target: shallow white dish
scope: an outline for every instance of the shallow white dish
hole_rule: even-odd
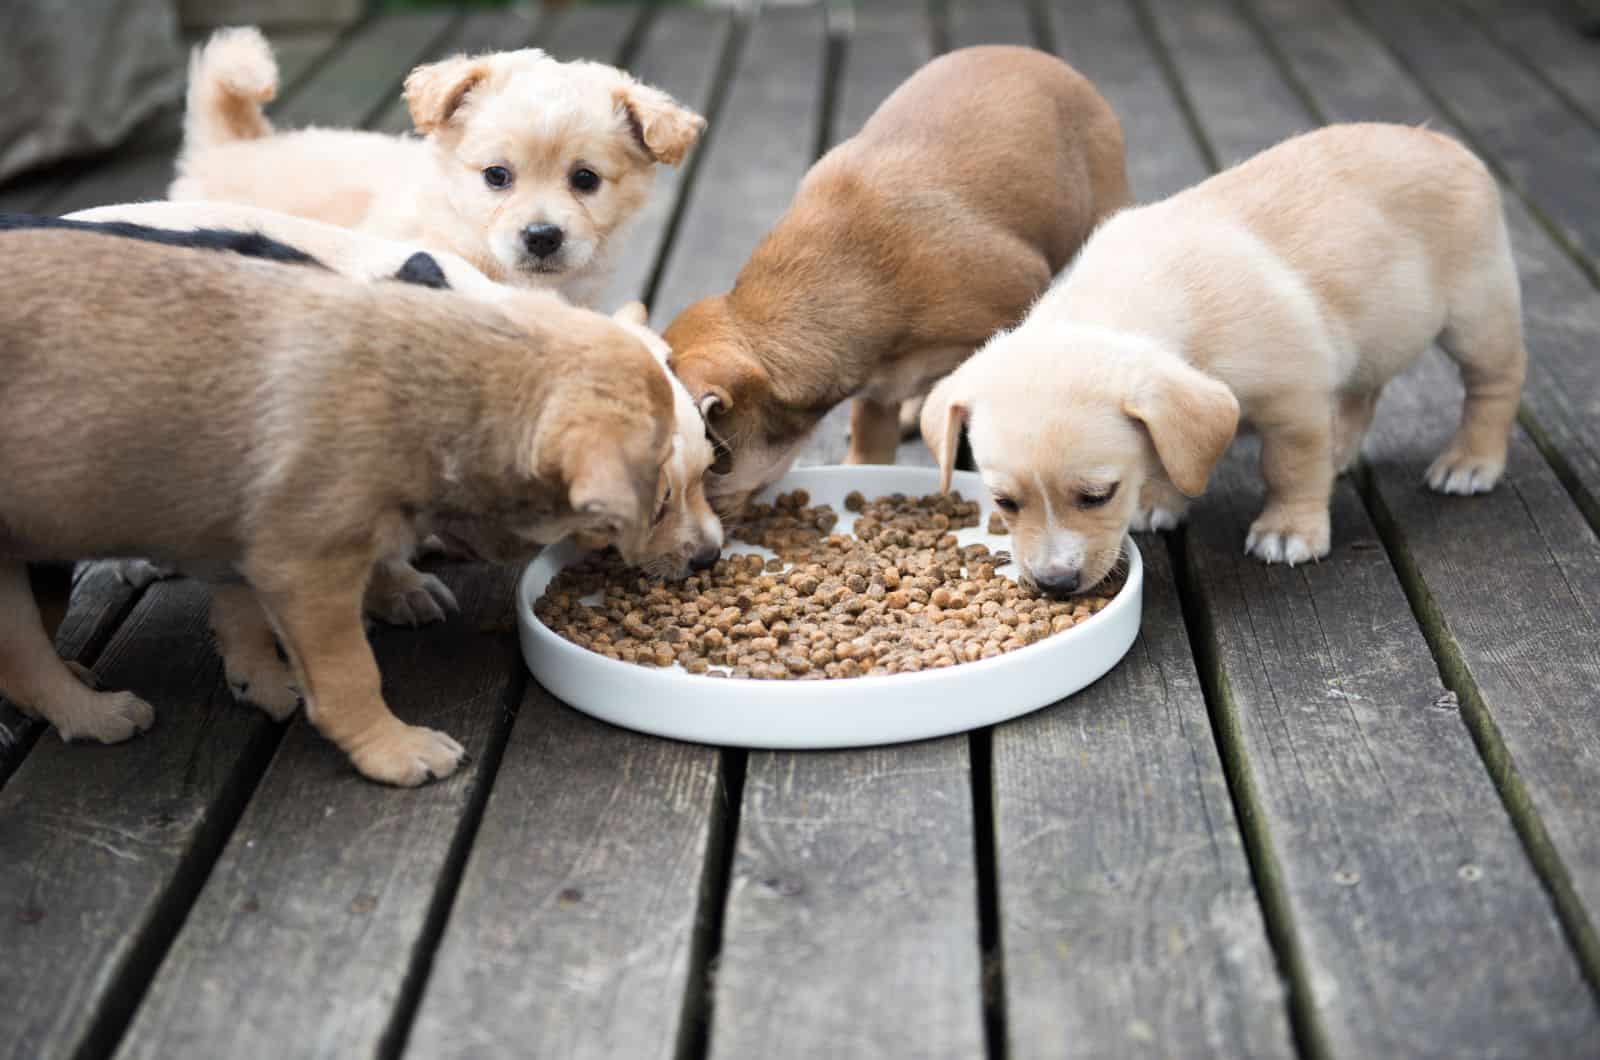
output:
[[[619,726],[686,741],[756,748],[833,748],[895,743],[956,733],[1011,719],[1062,699],[1100,678],[1126,654],[1137,636],[1141,615],[1143,569],[1140,553],[1130,538],[1125,544],[1130,569],[1123,589],[1102,611],[1070,629],[999,657],[922,672],[830,680],[761,681],[692,675],[680,667],[661,669],[609,659],[564,640],[534,617],[532,608],[556,574],[578,556],[570,543],[546,550],[529,565],[517,584],[517,604],[522,650],[532,674],[547,690],[576,709]],[[839,533],[848,532],[856,516],[842,506],[846,493],[857,489],[870,498],[898,492],[916,496],[937,492],[936,469],[894,466],[830,466],[794,470],[760,498],[799,488],[809,490],[812,505],[829,504],[840,514]],[[957,472],[953,486],[966,498],[980,501],[984,526],[994,504],[975,473]],[[957,532],[961,545],[982,542],[995,550],[1009,548],[1009,536],[987,534],[982,525]],[[725,553],[767,552],[740,542],[731,542]]]

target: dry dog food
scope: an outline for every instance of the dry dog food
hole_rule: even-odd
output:
[[[845,509],[858,513],[853,535],[834,533],[840,516],[826,505],[813,507],[804,489],[752,507],[743,523],[730,529],[733,538],[773,550],[779,559],[750,554],[725,556],[711,569],[675,583],[648,580],[628,570],[612,555],[594,556],[561,571],[535,606],[535,616],[565,639],[615,660],[662,667],[678,663],[691,673],[761,679],[819,679],[913,672],[994,657],[1072,627],[1103,608],[1120,586],[1113,580],[1104,593],[1057,600],[1040,596],[999,572],[1011,558],[980,543],[960,546],[955,531],[979,525],[979,506],[955,494],[913,498],[897,494],[869,501],[857,491],[844,498]],[[599,603],[583,602],[598,592]]]

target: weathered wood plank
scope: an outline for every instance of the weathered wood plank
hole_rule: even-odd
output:
[[[711,749],[641,736],[604,725],[571,710],[529,680],[409,1042],[409,1055],[428,1058],[452,1056],[672,1057],[682,1030],[699,895],[706,863],[709,825],[717,793],[717,754]]]
[[[1523,0],[1461,0],[1488,35],[1517,58],[1526,67],[1594,125],[1600,126],[1600,45],[1575,31],[1571,9],[1547,3],[1528,3]]]
[[[60,214],[103,204],[163,198],[174,174],[173,163],[180,144],[179,115],[171,113],[128,144],[53,193],[40,207],[49,212]],[[291,98],[319,58],[336,45],[333,32],[303,32],[272,39],[280,74],[280,101]],[[275,117],[281,109],[276,103],[270,110]]]
[[[1600,130],[1581,118],[1526,69],[1493,46],[1454,6],[1445,4],[1403,5],[1351,0],[1372,28],[1471,134],[1474,142],[1538,208],[1587,264],[1593,274],[1600,278],[1600,210],[1596,210],[1595,174],[1600,171]]]
[[[1162,537],[1141,535],[1146,562],[1144,614],[1140,637],[1126,659],[1100,682],[1067,701],[995,730],[993,739],[997,854],[1009,1056],[1293,1056],[1284,996],[1208,718]]]
[[[1141,638],[1117,670],[1071,700],[995,730],[993,778],[1008,1055],[1286,1056],[1293,1052],[1283,987],[1267,935],[1185,630],[1164,538],[1142,535],[1146,584]],[[1132,10],[1125,5],[1058,3],[1050,10],[1052,37],[1061,55],[1096,82],[1118,113],[1144,135],[1129,135],[1129,167],[1139,189],[1163,195],[1205,177],[1207,169]]]
[[[388,12],[367,22],[352,36],[344,40],[337,55],[319,67],[283,100],[273,115],[274,123],[283,128],[296,128],[309,125],[356,126],[370,124],[398,93],[405,76],[415,64],[454,29],[461,16],[443,10]]]
[[[1418,486],[1424,464],[1442,447],[1459,409],[1460,382],[1434,354],[1423,374],[1400,380],[1386,394],[1368,450],[1371,488],[1403,546],[1434,616],[1436,650],[1459,658],[1456,680],[1475,684],[1480,704],[1470,703],[1468,716],[1494,756],[1505,754],[1517,780],[1502,785],[1525,833],[1552,847],[1541,865],[1586,956],[1590,977],[1600,981],[1600,948],[1593,939],[1596,910],[1600,910],[1600,841],[1594,808],[1573,797],[1574,787],[1600,784],[1600,712],[1584,688],[1594,661],[1596,543],[1556,478],[1520,431],[1514,440],[1508,485],[1489,497],[1463,501],[1436,497]],[[1345,12],[1331,5],[1280,0],[1261,6],[1261,17],[1314,105],[1335,118],[1369,114],[1418,122],[1432,116],[1419,91]],[[1533,361],[1527,405],[1545,422],[1551,395],[1582,384],[1568,374],[1570,363],[1590,360],[1600,337],[1600,297],[1510,195],[1506,203],[1524,286],[1525,318]],[[1559,630],[1535,642],[1556,664],[1542,667],[1538,655],[1506,647],[1524,643],[1541,624]],[[1547,599],[1567,601],[1555,613],[1543,613],[1538,604]],[[1508,596],[1483,585],[1504,575]]]
[[[674,1056],[694,1015],[686,1011],[697,940],[719,781],[719,755],[714,749],[639,736],[595,722],[567,708],[529,680],[407,1043],[415,1056],[558,1055],[565,1057]],[[711,88],[692,67],[697,59],[713,69],[727,19],[700,12],[659,11],[632,65],[688,102],[707,96]],[[619,302],[643,296],[647,273],[635,273],[635,288],[613,288]],[[595,58],[613,57],[620,39],[589,45]]]
[[[733,31],[733,19],[725,13],[674,6],[658,10],[652,17],[638,51],[628,64],[632,73],[646,83],[655,85],[703,115],[711,110],[718,74]],[[612,309],[630,300],[644,297],[671,235],[671,225],[698,161],[693,154],[677,167],[658,167],[654,188],[626,234],[624,248],[616,255],[614,276],[597,304],[603,309]]]
[[[473,824],[472,804],[481,803],[524,673],[513,636],[483,633],[512,623],[511,592],[516,571],[466,566],[445,572],[463,607],[448,623],[418,630],[384,629],[373,636],[387,701],[403,720],[448,731],[465,745],[471,758],[453,778],[415,791],[400,791],[359,781],[343,753],[319,736],[303,717],[293,721],[151,984],[117,1055],[127,1057],[250,1055],[268,1049],[296,1056],[376,1055],[406,1029],[413,978],[430,955],[433,922],[453,881],[452,852]]]
[[[1333,506],[1335,551],[1329,561],[1296,570],[1268,568],[1240,555],[1240,542],[1259,502],[1259,477],[1238,451],[1227,461],[1187,534],[1190,576],[1208,615],[1225,748],[1238,757],[1235,791],[1245,793],[1257,868],[1293,974],[1300,1034],[1328,1055],[1521,1055],[1571,1052],[1596,1034],[1594,1006],[1548,900],[1416,626],[1398,581],[1352,486],[1340,483]],[[1210,2],[1149,10],[1216,155],[1234,160],[1305,127],[1310,119],[1236,10]]]
[[[179,581],[153,585],[115,635],[95,667],[107,688],[132,690],[156,706],[159,720],[151,733],[115,747],[68,745],[53,739],[41,740],[0,794],[0,950],[7,954],[0,967],[0,1056],[28,1059],[102,1054],[109,1049],[207,870],[279,733],[261,712],[234,705],[206,629],[209,593],[195,582]]]
[[[970,1056],[983,1052],[982,979],[970,767],[965,739],[954,737],[902,747],[820,754],[760,753],[749,756],[713,999],[709,1049],[713,1057],[778,1056]],[[858,37],[845,47],[837,95],[846,108],[827,136],[856,128],[874,106],[923,60],[932,43],[925,14],[913,7],[900,6],[873,11],[863,26],[873,38],[893,33],[912,43],[882,56]],[[821,35],[766,37],[759,22],[751,41],[752,57],[778,41],[821,62]],[[843,431],[813,439],[842,448]],[[769,63],[752,63],[743,78],[771,70]],[[805,64],[795,74],[803,85],[815,85]]]
[[[948,47],[952,49],[987,44],[1007,44],[1036,46],[1027,8],[1022,0],[950,0],[946,15]]]
[[[73,585],[70,605],[55,638],[57,650],[63,658],[90,665],[122,619],[129,613],[139,593],[121,579],[109,564],[91,564]],[[0,786],[8,778],[46,727],[42,721],[24,715],[12,704],[0,696]]]
[[[747,33],[719,119],[698,150],[703,152],[676,237],[666,256],[664,271],[651,308],[653,321],[661,327],[695,299],[728,289],[752,250],[786,207],[799,180],[814,157],[820,115],[823,62],[823,12],[818,9],[770,9],[754,22]]]
[[[966,1057],[983,1054],[983,1034],[971,793],[965,740],[951,738],[912,745],[850,752],[752,754],[749,761],[721,955],[718,960],[711,1040],[711,1056]]]

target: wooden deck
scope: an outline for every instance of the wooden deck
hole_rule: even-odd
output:
[[[135,593],[96,567],[80,579],[62,650],[158,705],[157,728],[119,748],[68,746],[0,703],[15,743],[0,752],[0,1056],[548,1056],[553,1057],[1600,1056],[1600,62],[1600,44],[1579,37],[1558,9],[1489,0],[1400,4],[1379,0],[1129,0],[907,4],[870,0],[849,8],[774,8],[756,17],[685,8],[572,7],[540,16],[448,12],[384,15],[340,36],[283,39],[279,123],[405,127],[397,86],[414,62],[452,52],[523,45],[621,62],[710,115],[710,135],[683,171],[661,181],[611,295],[648,298],[659,322],[728,281],[821,148],[856,129],[881,97],[938,49],[1005,40],[1056,50],[1097,82],[1123,119],[1136,194],[1157,198],[1293,133],[1333,119],[1423,121],[1464,138],[1500,174],[1524,286],[1532,369],[1505,485],[1486,499],[1443,499],[1418,484],[1454,423],[1458,382],[1437,354],[1386,394],[1361,470],[1337,487],[1333,557],[1304,569],[1267,568],[1241,555],[1260,489],[1249,451],[1233,454],[1185,533],[1141,540],[1150,567],[1143,635],[1121,667],[1073,700],[991,731],[894,748],[842,753],[753,753],[671,743],[611,729],[563,707],[528,677],[507,627],[513,571],[447,567],[464,612],[446,626],[373,635],[390,702],[402,717],[449,729],[473,757],[453,780],[408,793],[365,784],[301,719],[281,727],[232,702],[205,629],[203,589],[180,580]],[[171,122],[112,159],[0,190],[0,206],[53,212],[161,194],[170,172]],[[807,452],[817,462],[844,452],[837,418]]]

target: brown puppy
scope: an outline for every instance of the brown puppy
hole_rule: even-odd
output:
[[[858,135],[837,146],[809,170],[790,207],[740,272],[733,290],[689,306],[665,331],[674,369],[698,401],[716,440],[726,449],[707,489],[720,506],[733,511],[784,473],[809,432],[834,405],[854,396],[850,463],[891,463],[899,436],[899,407],[957,366],[997,329],[1017,322],[1102,218],[1128,202],[1120,124],[1094,86],[1058,59],[1025,47],[976,47],[953,52],[926,65],[883,102]]]
[[[541,292],[522,292],[493,306],[451,292],[349,281],[323,269],[72,231],[29,230],[0,234],[0,409],[0,690],[71,737],[115,742],[149,726],[153,710],[129,692],[93,693],[57,658],[39,622],[25,562],[137,554],[246,582],[219,590],[212,615],[232,686],[281,719],[303,698],[310,720],[371,779],[410,786],[454,771],[463,749],[443,733],[403,724],[387,709],[361,620],[362,593],[375,562],[406,553],[429,531],[487,559],[511,562],[575,531],[603,535],[634,557],[644,541],[673,421],[672,392],[643,343],[622,325]],[[265,614],[293,669],[277,663]]]

